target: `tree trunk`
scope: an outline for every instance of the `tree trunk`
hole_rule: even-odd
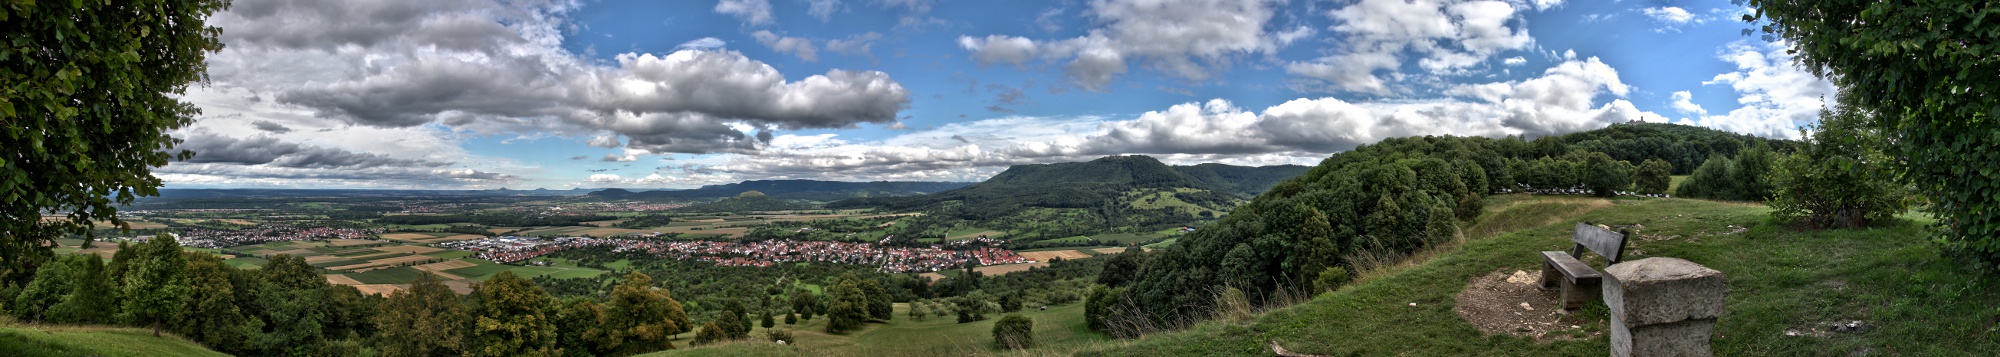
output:
[[[160,321],[156,320],[152,322],[153,328],[153,337],[161,337],[160,330]]]

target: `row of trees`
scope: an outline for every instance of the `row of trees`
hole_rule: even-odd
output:
[[[355,355],[376,352],[390,356],[424,356],[447,355],[490,356],[625,355],[674,348],[670,340],[694,327],[680,304],[667,290],[656,288],[651,277],[639,272],[628,273],[603,302],[581,297],[558,300],[537,285],[508,271],[472,286],[471,295],[460,296],[430,274],[419,277],[409,288],[384,297],[362,294],[353,287],[329,284],[304,259],[287,255],[274,255],[262,269],[237,270],[211,254],[184,251],[170,236],[159,236],[135,246],[124,244],[108,263],[93,255],[66,255],[47,265],[6,305],[10,314],[23,320],[79,324],[122,324],[173,332],[216,350],[238,355]]]

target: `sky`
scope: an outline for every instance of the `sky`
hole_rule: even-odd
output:
[[[169,188],[563,189],[592,188],[674,189],[761,179],[864,181],[980,181],[1016,164],[1084,161],[1108,155],[1144,154],[1172,164],[1312,165],[1333,154],[1391,137],[1428,135],[1540,137],[1635,121],[1681,123],[1774,138],[1795,138],[1836,91],[1833,85],[1795,67],[1783,43],[1745,34],[1744,8],[1728,1],[1398,0],[1321,1],[1113,0],[1067,1],[822,0],[626,1],[612,0],[236,0],[231,8],[210,18],[226,48],[207,57],[209,81],[191,86],[181,98],[203,110],[194,123],[173,133],[195,156],[154,170]]]

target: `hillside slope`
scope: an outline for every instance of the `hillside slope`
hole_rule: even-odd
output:
[[[227,356],[171,335],[153,338],[151,330],[134,328],[24,324],[14,323],[11,318],[0,322],[0,355],[23,357],[56,356]]]
[[[1665,256],[1687,259],[1721,271],[1728,275],[1728,311],[1718,324],[1713,346],[1717,355],[1954,355],[2000,350],[2000,335],[1993,334],[2000,298],[1994,287],[1941,254],[1923,238],[1921,220],[1861,231],[1790,231],[1772,222],[1765,206],[1680,199],[1583,199],[1567,197],[1504,195],[1487,199],[1495,209],[1469,227],[1468,232],[1504,232],[1491,237],[1447,244],[1426,262],[1380,274],[1363,274],[1364,281],[1294,306],[1275,309],[1239,322],[1205,322],[1187,330],[1156,334],[1088,352],[1107,355],[1164,356],[1268,355],[1273,340],[1292,352],[1325,355],[1489,355],[1493,356],[1602,355],[1607,348],[1605,311],[1600,302],[1562,320],[1566,326],[1541,338],[1483,333],[1461,317],[1456,296],[1474,280],[1490,274],[1535,273],[1540,263],[1537,251],[1566,248],[1569,229],[1577,220],[1632,227],[1637,239],[1630,242],[1627,259]],[[1835,332],[1831,324],[1860,321],[1869,326],[1859,332]]]
[[[854,199],[828,203],[829,208],[879,207],[894,210],[911,210],[933,208],[940,203],[956,201],[975,208],[968,218],[987,218],[1008,215],[1028,208],[1096,208],[1111,205],[1129,205],[1129,198],[1164,192],[1201,210],[1227,210],[1240,200],[1262,191],[1279,181],[1305,172],[1306,167],[1294,165],[1251,167],[1211,164],[1192,166],[1169,166],[1149,156],[1110,156],[1085,162],[1017,165],[985,181],[958,189],[920,196]]]
[[[674,210],[681,212],[701,212],[705,213],[732,212],[742,213],[760,211],[777,211],[813,209],[817,207],[813,204],[773,198],[756,191],[748,191],[733,197],[711,202],[696,204]]]

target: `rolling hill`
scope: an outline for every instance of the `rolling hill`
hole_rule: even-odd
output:
[[[813,204],[796,201],[773,198],[758,191],[747,191],[736,196],[712,202],[696,204],[681,208],[675,211],[712,213],[719,212],[739,212],[799,210],[818,208]]]
[[[1017,165],[985,181],[954,190],[919,196],[848,199],[827,204],[831,208],[853,208],[872,207],[899,210],[922,209],[954,200],[973,208],[977,216],[988,217],[1005,215],[1029,208],[1095,208],[1130,204],[1133,199],[1163,193],[1203,210],[1227,210],[1238,200],[1246,199],[1282,180],[1305,172],[1306,167],[1294,165],[1250,167],[1215,164],[1188,166],[1169,166],[1151,157],[1136,156],[1110,156],[1086,162]]]
[[[700,188],[687,190],[633,191],[622,189],[607,189],[586,194],[586,198],[606,200],[696,200],[734,197],[749,191],[756,191],[777,199],[823,201],[832,201],[860,197],[910,196],[956,189],[971,184],[967,182],[904,182],[894,181],[852,182],[805,180],[753,180],[737,183],[704,186]]]

